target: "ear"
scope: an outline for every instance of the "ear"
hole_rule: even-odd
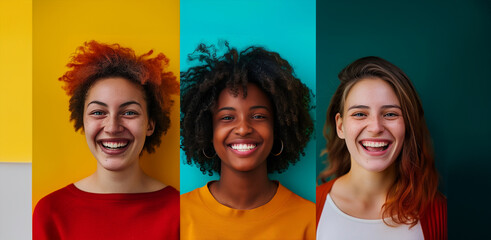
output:
[[[155,129],[155,121],[153,120],[149,120],[148,125],[146,136],[151,136],[153,133]]]
[[[341,113],[337,113],[335,117],[336,124],[336,128],[337,134],[340,139],[345,139],[344,133],[343,120],[340,114]]]

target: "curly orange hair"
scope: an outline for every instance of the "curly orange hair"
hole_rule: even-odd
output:
[[[324,134],[327,140],[326,152],[328,156],[328,168],[319,174],[318,178],[325,182],[327,178],[341,176],[349,172],[351,165],[349,152],[343,139],[337,138],[335,118],[337,113],[343,114],[345,100],[351,88],[360,80],[364,78],[380,78],[391,85],[401,104],[406,129],[406,133],[401,152],[394,164],[396,168],[396,179],[390,188],[383,206],[383,217],[391,217],[396,224],[407,224],[415,226],[428,205],[434,200],[437,193],[438,177],[434,161],[430,136],[425,120],[422,105],[413,85],[405,73],[395,65],[378,57],[365,57],[355,61],[342,70],[338,76],[341,82],[331,100],[324,128]]]
[[[179,94],[179,85],[173,73],[166,70],[170,61],[163,53],[159,53],[156,57],[151,57],[153,50],[139,56],[135,54],[134,50],[122,47],[118,44],[105,44],[94,41],[90,41],[77,48],[75,53],[67,66],[70,70],[58,79],[66,84],[62,87],[70,97],[69,108],[71,115],[70,120],[74,122],[74,126],[76,131],[83,127],[83,117],[85,98],[91,86],[98,80],[111,77],[122,77],[142,87],[147,104],[149,119],[155,121],[155,128],[154,132],[151,136],[147,136],[144,147],[149,152],[153,152],[156,147],[160,145],[160,138],[162,134],[165,134],[170,125],[170,109],[173,103],[171,99],[170,94]]]

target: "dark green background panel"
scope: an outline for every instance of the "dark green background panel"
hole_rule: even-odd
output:
[[[321,137],[327,108],[331,97],[338,85],[337,75],[342,68],[358,58],[371,55],[382,57],[402,68],[411,79],[422,100],[428,126],[432,135],[438,171],[441,177],[440,190],[448,197],[448,226],[450,239],[474,239],[489,235],[486,227],[491,213],[489,206],[491,185],[489,178],[491,170],[490,144],[491,132],[491,95],[491,1],[409,1],[403,2],[381,1],[361,1],[317,1],[317,114],[316,132],[317,136],[317,153],[325,148],[325,139]],[[317,159],[317,175],[324,167],[325,156]]]

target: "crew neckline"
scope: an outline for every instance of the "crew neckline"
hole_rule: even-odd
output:
[[[342,211],[334,202],[331,197],[330,192],[328,195],[327,193],[326,199],[327,203],[333,208],[335,212],[343,217],[347,218],[350,220],[358,222],[374,224],[383,223],[383,219],[368,219],[358,218],[350,215]],[[389,218],[385,218],[386,221],[391,219]]]
[[[71,183],[66,188],[70,193],[78,197],[90,199],[101,200],[135,200],[152,198],[159,197],[166,194],[170,191],[174,188],[171,186],[167,186],[159,190],[150,192],[134,193],[94,193],[85,191],[80,189],[75,186],[75,184]]]
[[[198,189],[198,192],[201,200],[204,204],[208,211],[209,211],[213,214],[215,214],[226,217],[234,217],[242,219],[240,220],[259,221],[263,220],[265,216],[273,215],[278,211],[283,208],[292,193],[278,182],[278,187],[276,192],[272,199],[268,202],[263,205],[253,209],[241,210],[243,209],[235,209],[224,205],[219,202],[214,198],[209,189],[209,182],[204,186]]]

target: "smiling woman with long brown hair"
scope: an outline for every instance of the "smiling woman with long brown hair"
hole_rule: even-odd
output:
[[[411,82],[404,72],[390,62],[377,57],[367,57],[356,60],[339,73],[340,84],[331,100],[327,113],[325,128],[325,135],[327,139],[328,168],[318,176],[323,181],[333,176],[333,179],[317,188],[317,239],[446,239],[446,199],[437,191],[438,177],[432,153],[432,148],[421,102]]]

